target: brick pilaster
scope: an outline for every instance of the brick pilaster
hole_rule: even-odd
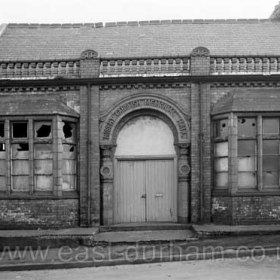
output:
[[[91,183],[90,188],[91,192],[91,225],[99,225],[100,223],[100,163],[100,157],[99,134],[99,86],[92,86],[90,89],[91,98],[90,99],[90,122],[89,126],[90,136],[90,169]]]
[[[80,74],[81,78],[95,78],[99,77],[100,61],[97,52],[96,52],[92,50],[86,50],[81,54],[80,67]]]
[[[191,222],[209,222],[211,214],[211,148],[210,125],[210,84],[198,82],[196,83],[192,83],[191,88],[191,170]],[[209,51],[205,48],[199,47],[194,49],[191,55],[191,75],[196,76],[200,76],[209,75],[210,71],[210,60]]]
[[[100,225],[100,186],[99,171],[100,167],[99,140],[99,87],[88,85],[80,87],[80,137],[79,141],[80,145],[80,225],[85,226]],[[99,76],[100,61],[96,52],[92,50],[88,50],[82,53],[80,63],[80,72],[81,78],[98,78]]]

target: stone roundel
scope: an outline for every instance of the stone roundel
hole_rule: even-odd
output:
[[[112,167],[108,165],[105,165],[100,168],[100,173],[103,177],[104,178],[111,178],[112,176]]]
[[[187,164],[183,164],[179,166],[179,171],[180,175],[185,176],[187,176],[190,172],[190,166]]]

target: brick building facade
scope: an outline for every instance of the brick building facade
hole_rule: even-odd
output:
[[[280,77],[280,26],[277,8],[269,20],[192,20],[155,21],[84,24],[9,24],[0,26],[0,228],[28,228],[88,226],[135,222],[221,223],[226,224],[280,223]]]

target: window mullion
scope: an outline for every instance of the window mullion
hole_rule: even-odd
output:
[[[33,121],[32,119],[28,119],[28,134],[29,152],[29,170],[30,170],[29,174],[29,178],[30,194],[33,194],[34,192],[34,148],[33,131]]]
[[[53,139],[53,152],[54,150],[53,159],[53,165],[54,185],[54,194],[57,196],[62,196],[62,163],[62,154],[63,150],[62,141],[62,122],[59,116],[56,116],[53,121],[53,128],[54,126],[53,134],[54,132]]]
[[[11,192],[11,147],[10,130],[10,122],[9,120],[5,120],[5,136],[6,154],[6,158],[7,166],[6,164],[7,170],[6,175],[7,193],[8,194],[12,193]]]
[[[236,116],[232,113],[230,115],[230,122],[229,143],[229,178],[230,186],[229,190],[231,194],[233,194],[237,192],[238,171],[237,172],[238,165],[237,144],[238,139],[237,132],[237,125],[238,121]]]
[[[259,114],[257,125],[258,123],[257,130],[257,171],[258,185],[258,189],[260,192],[263,188],[262,179],[262,130],[262,118]]]

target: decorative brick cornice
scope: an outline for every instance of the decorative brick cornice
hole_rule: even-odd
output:
[[[0,93],[4,93],[23,92],[57,92],[68,91],[66,92],[73,91],[77,91],[79,90],[79,86],[62,86],[48,87],[44,86],[42,87],[4,87],[0,88]]]
[[[244,88],[259,87],[269,87],[280,88],[280,82],[249,82],[243,81],[245,82],[219,82],[211,83],[210,87],[213,88],[222,88],[227,87],[225,88],[232,87],[240,87]]]
[[[100,60],[96,70],[99,74],[99,78],[145,77],[170,77],[191,76],[194,74],[190,72],[192,62],[193,63],[192,59],[198,56],[208,56],[208,50],[204,48],[200,47],[193,50],[191,57],[174,57],[142,58],[103,59]],[[90,50],[82,53],[81,58],[76,60],[62,61],[4,61],[0,62],[0,80],[31,80],[68,78],[73,79],[81,77],[81,63],[89,58],[94,59],[99,59],[98,54],[94,51]],[[280,57],[257,56],[245,57],[210,57],[210,76],[229,75],[263,75],[280,74]]]
[[[269,57],[259,56],[253,57],[211,57],[210,62],[210,72],[212,75],[227,74],[267,74],[280,73],[280,57]]]
[[[185,75],[189,75],[190,71],[190,61],[189,57],[171,57],[169,58],[151,58],[119,59],[111,59],[101,61],[100,70],[100,77],[110,77],[133,76],[163,76],[167,75],[170,76]]]
[[[0,62],[0,79],[38,79],[55,78],[64,77],[71,78],[75,78],[79,77],[80,73],[80,60],[73,61],[75,60],[71,60],[69,61],[35,61],[31,62],[23,61],[8,61]]]
[[[188,83],[156,83],[154,84],[149,83],[145,84],[118,84],[106,85],[102,85],[100,86],[100,90],[125,89],[148,89],[167,88],[190,88],[190,84]]]

